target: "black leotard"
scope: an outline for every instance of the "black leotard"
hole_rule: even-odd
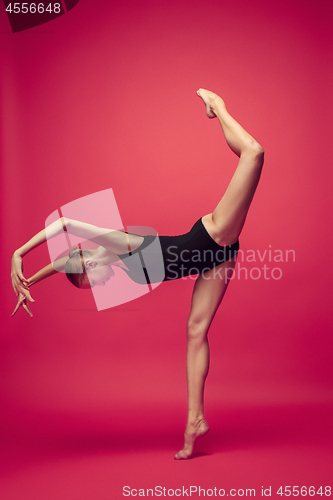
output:
[[[174,236],[157,236],[149,235],[143,236],[144,240],[140,246],[131,252],[124,253],[118,256],[129,269],[123,269],[133,281],[140,284],[154,283],[179,279],[190,275],[201,274],[234,257],[237,253],[239,249],[239,240],[228,246],[222,246],[216,243],[209,234],[200,218],[193,226],[190,231],[182,235]],[[161,246],[159,246],[156,240],[157,237]]]

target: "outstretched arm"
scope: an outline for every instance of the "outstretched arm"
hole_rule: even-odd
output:
[[[49,225],[34,236],[26,243],[21,247],[14,252],[23,258],[27,254],[32,250],[40,245],[46,241],[46,239],[50,239],[58,235],[67,230],[68,219],[62,217]]]
[[[52,238],[62,233],[63,230],[66,229],[66,220],[62,218],[54,222],[31,238],[28,242],[14,252],[11,263],[11,276],[13,289],[17,296],[21,293],[25,299],[32,301],[28,288],[29,284],[23,274],[23,257],[33,249],[45,242],[47,238]]]
[[[29,287],[57,273],[57,272],[61,272],[64,271],[66,262],[67,262],[68,258],[67,256],[57,260],[52,263],[49,264],[40,270],[27,280],[28,281],[28,285]]]
[[[20,248],[15,251],[12,257],[11,270],[11,275],[13,288],[16,295],[22,294],[24,298],[32,301],[28,288],[29,284],[23,274],[23,257],[46,241],[64,232],[64,231],[76,235],[85,239],[93,240],[102,245],[110,240],[110,233],[119,234],[124,238],[124,234],[117,231],[112,231],[109,229],[103,229],[93,225],[76,221],[62,217],[49,225],[34,236]],[[54,270],[50,268],[50,272]]]
[[[113,230],[106,228],[101,228],[90,224],[61,217],[31,238],[28,242],[14,252],[12,257],[11,274],[12,284],[15,294],[19,297],[18,302],[18,306],[22,304],[29,314],[27,300],[34,302],[29,292],[29,286],[33,283],[25,278],[23,274],[23,257],[46,241],[64,232],[64,231],[86,240],[91,240],[116,254],[121,254],[127,252],[130,247],[133,250],[142,243],[142,238],[135,235],[128,235],[121,231]],[[47,266],[36,274],[33,278],[38,281],[55,273],[60,270],[55,268],[54,265]]]
[[[129,249],[134,250],[142,243],[143,237],[131,234],[127,234],[123,231],[112,229],[99,227],[86,223],[70,219],[66,219],[66,223],[67,231],[72,234],[91,241],[105,248],[114,254],[119,255],[128,252]]]

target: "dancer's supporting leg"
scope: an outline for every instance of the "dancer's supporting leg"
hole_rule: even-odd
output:
[[[201,89],[197,93],[205,102],[208,116],[212,118],[216,116],[219,120],[227,142],[232,150],[240,159],[237,169],[223,197],[212,214],[206,216],[202,219],[211,236],[221,245],[228,245],[234,243],[240,235],[242,229],[259,180],[263,163],[263,149],[229,114],[221,98],[211,92]],[[184,448],[174,458],[179,459],[186,459],[192,455],[195,438],[208,432],[209,428],[204,418],[203,401],[205,379],[208,373],[209,363],[209,349],[207,336],[210,325],[226,291],[229,279],[235,263],[230,261],[219,266],[219,275],[214,269],[197,278],[194,288],[187,330],[188,341],[187,346],[188,417],[185,433],[185,441]]]
[[[209,428],[204,416],[204,386],[209,367],[209,348],[207,335],[211,323],[225,293],[235,265],[235,259],[224,263],[198,277],[194,286],[192,298],[191,309],[187,325],[187,353],[186,357],[187,375],[188,413],[188,418],[185,433],[185,438],[184,447],[180,452],[175,455],[175,459],[187,459],[192,455],[194,443],[196,438],[207,433]]]

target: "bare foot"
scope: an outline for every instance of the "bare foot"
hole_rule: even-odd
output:
[[[209,427],[207,423],[204,418],[202,418],[194,423],[188,423],[185,432],[185,439],[184,448],[176,454],[174,458],[177,460],[182,460],[190,458],[193,452],[194,443],[197,437],[204,435],[208,433]]]
[[[223,103],[223,100],[216,94],[210,91],[203,89],[198,89],[197,94],[203,101],[206,106],[206,110],[208,118],[213,118],[217,117],[213,109],[215,104],[218,100]]]

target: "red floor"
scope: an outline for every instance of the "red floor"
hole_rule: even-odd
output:
[[[125,493],[133,490],[131,496],[147,496],[147,489],[153,489],[157,498],[159,490],[165,496],[188,496],[199,498],[198,488],[202,488],[200,496],[220,496],[224,493],[233,497],[238,490],[255,489],[256,496],[261,496],[261,488],[272,488],[272,498],[282,498],[276,493],[280,486],[314,486],[318,493],[319,488],[332,485],[333,445],[332,430],[333,404],[310,404],[242,407],[230,406],[226,408],[208,410],[211,432],[197,446],[194,458],[186,462],[172,460],[181,443],[180,429],[182,421],[171,408],[165,411],[149,409],[145,415],[142,411],[118,413],[98,419],[88,416],[33,414],[25,413],[25,421],[18,432],[8,437],[2,460],[1,500],[54,500],[104,500],[125,498],[122,487],[128,486]],[[12,408],[14,421],[20,422],[19,412]],[[250,492],[240,491],[238,496],[249,496]],[[29,433],[30,425],[33,433]],[[161,490],[154,487],[167,488]]]

